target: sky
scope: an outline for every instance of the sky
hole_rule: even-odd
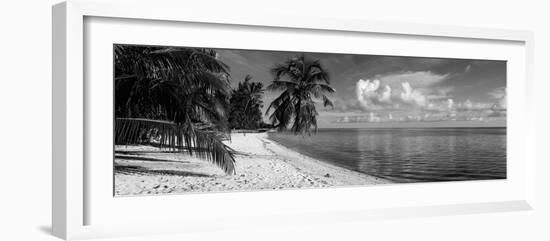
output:
[[[323,107],[320,100],[317,106],[319,128],[406,127],[480,127],[496,126],[501,127],[506,125],[506,61],[431,58],[392,56],[317,53],[305,53],[306,57],[319,60],[321,64],[329,73],[331,86],[337,91],[329,97],[334,101],[334,107]],[[247,74],[251,75],[253,81],[263,83],[266,87],[273,79],[270,69],[276,65],[303,53],[293,52],[217,49],[219,59],[230,67],[232,86],[236,86]],[[281,92],[269,92],[265,91],[263,114],[271,102]]]

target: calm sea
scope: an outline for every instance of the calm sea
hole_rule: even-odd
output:
[[[506,179],[506,128],[430,128],[408,129],[392,128],[394,129],[321,129],[315,135],[307,136],[296,136],[290,133],[270,133],[268,138],[308,156],[346,168],[353,170],[399,182],[447,181],[460,180]]]

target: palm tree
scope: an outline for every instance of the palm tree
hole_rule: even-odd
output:
[[[252,82],[252,77],[248,74],[243,82],[239,82],[237,89],[234,89],[230,100],[231,108],[229,118],[229,122],[232,128],[247,129],[255,129],[259,127],[262,120],[261,108],[263,107],[263,102],[262,98],[264,91],[262,82]]]
[[[329,74],[323,67],[318,60],[311,60],[302,55],[288,60],[284,64],[280,64],[271,69],[274,76],[274,80],[267,88],[267,90],[283,92],[270,104],[267,110],[266,115],[273,110],[269,118],[274,126],[279,130],[285,130],[292,123],[291,129],[295,134],[302,133],[310,134],[312,126],[317,130],[317,118],[318,113],[315,106],[317,100],[321,100],[324,107],[333,106],[332,102],[327,95],[336,91],[330,86]]]
[[[230,88],[228,66],[217,59],[215,51],[208,49],[169,47],[155,47],[120,45],[114,45],[115,85],[115,144],[148,144],[179,151],[186,151],[190,154],[210,161],[222,168],[227,174],[234,174],[235,170],[234,150],[221,142],[229,137],[226,114],[226,109]]]
[[[263,106],[262,96],[264,92],[263,88],[263,84],[261,83],[249,82],[253,78],[249,75],[248,74],[245,78],[244,83],[242,83],[242,88],[244,89],[245,93],[247,96],[247,101],[244,110],[245,114],[246,113],[249,107],[254,106],[261,107],[262,104]]]

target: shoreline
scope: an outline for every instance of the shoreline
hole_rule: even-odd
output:
[[[318,174],[325,170],[330,173],[331,172],[335,173],[339,176],[338,178],[352,182],[355,179],[364,180],[368,180],[376,184],[394,183],[392,181],[345,168],[329,163],[317,159],[301,153],[275,141],[268,138],[266,132],[265,137],[259,139],[265,143],[264,144],[272,146],[266,148],[275,154],[286,158],[290,158],[291,160],[282,159],[292,165],[294,165],[296,168],[307,167],[303,170]],[[318,168],[307,169],[308,166],[315,166]],[[354,185],[353,183],[348,185]]]
[[[208,192],[254,191],[288,189],[339,187],[362,185],[374,185],[392,183],[391,181],[354,171],[315,159],[295,151],[269,139],[266,133],[234,133],[226,143],[237,152],[236,157],[236,175],[226,175],[221,169],[207,161],[199,159],[184,153],[175,153],[148,146],[115,146],[115,158],[114,162],[115,172],[115,196],[165,194],[178,194]]]

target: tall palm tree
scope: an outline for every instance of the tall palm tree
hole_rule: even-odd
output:
[[[292,124],[291,130],[296,134],[309,134],[313,126],[317,131],[317,119],[316,100],[320,100],[325,107],[334,105],[327,95],[336,91],[330,86],[329,75],[325,68],[320,64],[319,60],[312,60],[305,57],[305,55],[301,55],[288,60],[283,64],[276,65],[271,71],[274,76],[274,80],[266,89],[273,91],[283,91],[270,105],[267,110],[266,115],[273,111],[269,117],[273,125],[282,131]]]
[[[247,74],[243,82],[239,82],[237,88],[232,93],[230,100],[231,107],[230,108],[229,121],[231,128],[244,129],[255,129],[259,127],[262,122],[262,116],[261,109],[263,106],[263,102],[262,98],[264,91],[262,82],[252,82],[252,77]]]
[[[244,112],[246,113],[249,108],[254,105],[258,105],[259,106],[263,105],[262,96],[264,92],[263,88],[263,84],[259,82],[255,83],[256,82],[251,82],[252,77],[249,75],[247,75],[243,83],[239,83],[239,89],[242,86],[247,97],[246,106],[245,104]]]
[[[222,168],[227,173],[232,175],[235,171],[234,151],[221,141],[229,137],[226,116],[226,108],[230,89],[228,66],[217,59],[215,51],[208,49],[169,47],[158,47],[119,45],[114,45],[115,89],[115,144],[156,144],[163,148],[169,148],[173,150],[186,151],[190,154],[210,161]]]

